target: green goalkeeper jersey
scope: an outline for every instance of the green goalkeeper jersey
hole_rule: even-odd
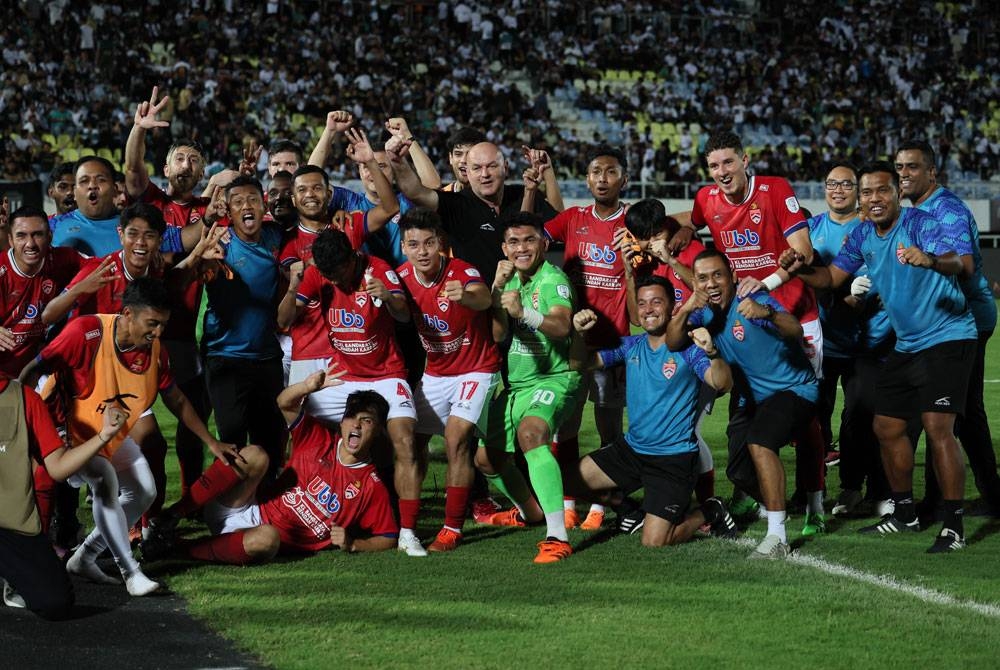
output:
[[[571,336],[551,338],[525,325],[518,320],[511,319],[513,338],[508,357],[509,381],[512,387],[533,382],[538,376],[570,372],[569,359]],[[518,291],[521,296],[522,305],[536,309],[544,316],[555,306],[564,306],[572,312],[574,308],[574,292],[569,280],[564,272],[545,260],[527,284],[522,285],[520,275],[516,272],[504,287],[505,291]]]

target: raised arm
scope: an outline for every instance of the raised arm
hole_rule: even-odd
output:
[[[410,142],[409,156],[413,163],[414,168],[422,184],[428,188],[435,190],[440,189],[442,182],[439,173],[430,159],[411,132],[404,118],[400,117],[392,117],[386,122],[385,127],[391,134],[401,140]]]
[[[333,363],[327,371],[316,371],[302,381],[288,386],[277,396],[277,404],[287,424],[291,424],[299,415],[301,411],[301,405],[307,396],[322,389],[337,386],[344,383],[339,378],[345,374],[347,370],[336,370],[337,364]]]
[[[308,160],[308,164],[324,168],[329,156],[330,147],[338,134],[344,132],[353,125],[354,119],[352,113],[342,110],[328,112],[324,129]]]
[[[732,371],[727,362],[720,358],[711,336],[705,327],[699,327],[692,330],[688,334],[693,343],[704,352],[711,362],[709,368],[705,371],[704,381],[717,392],[725,393],[731,390],[733,382]]]
[[[42,313],[42,324],[49,325],[62,321],[69,313],[81,298],[95,293],[107,284],[114,280],[109,271],[114,264],[114,259],[111,255],[102,260],[98,266],[83,279],[64,291],[48,303]]]
[[[358,164],[363,164],[372,176],[380,204],[368,212],[367,227],[369,233],[373,233],[380,229],[394,216],[399,212],[399,203],[392,186],[380,167],[367,137],[359,128],[351,128],[346,131],[346,137],[350,143],[347,148],[347,155]]]
[[[492,297],[490,291],[483,282],[473,282],[464,286],[460,280],[448,280],[444,286],[444,294],[451,301],[477,311],[482,311],[490,308],[492,304]]]
[[[762,304],[756,301],[751,297],[746,297],[738,304],[737,310],[740,314],[748,319],[758,319],[772,322],[776,329],[783,338],[791,340],[800,340],[804,334],[801,324],[795,316],[783,310],[775,310],[770,304]]]
[[[525,158],[538,173],[545,185],[545,191],[546,201],[558,212],[564,211],[565,207],[556,177],[556,173],[549,155],[546,151],[539,149],[534,149],[527,146],[522,146]]]
[[[410,143],[406,141],[402,141],[392,137],[385,147],[386,152],[394,171],[398,188],[411,202],[420,207],[437,211],[439,204],[438,192],[423,185],[406,158]]]
[[[280,328],[287,329],[296,322],[306,303],[297,297],[297,290],[302,280],[304,269],[304,261],[297,261],[290,266],[289,273],[289,283],[287,291],[278,305],[277,316],[277,323]]]
[[[804,256],[792,247],[784,251],[779,258],[779,266],[791,276],[796,276],[809,286],[816,289],[822,289],[837,288],[847,280],[851,275],[836,265],[818,266],[806,264]]]
[[[124,168],[126,190],[129,196],[134,199],[138,199],[145,191],[149,183],[149,178],[145,164],[145,138],[148,130],[159,127],[169,127],[169,122],[157,120],[157,115],[170,99],[168,95],[157,102],[158,88],[154,86],[149,100],[141,102],[137,105],[133,126],[129,134],[126,144],[124,158]]]
[[[107,408],[103,415],[102,426],[98,433],[83,443],[70,448],[64,446],[57,449],[44,458],[45,469],[52,478],[58,481],[63,481],[80,470],[86,463],[110,442],[125,424],[128,414],[123,410],[117,407],[112,406]],[[43,411],[44,420],[51,421],[48,413]],[[36,402],[44,406],[39,398]],[[53,425],[50,430],[56,431]],[[25,389],[26,395],[30,390]]]
[[[572,322],[576,334],[570,356],[571,363],[576,362],[578,369],[586,371],[601,369],[605,366],[598,350],[588,350],[584,344],[582,334],[596,326],[598,318],[595,312],[589,309],[583,309],[573,315]]]
[[[696,289],[671,318],[666,330],[665,339],[667,346],[673,351],[679,351],[687,347],[691,341],[689,334],[691,330],[688,322],[691,315],[708,304],[708,295],[704,290]]]

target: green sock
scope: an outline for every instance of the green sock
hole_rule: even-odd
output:
[[[514,464],[513,459],[507,459],[506,464],[497,474],[486,475],[487,480],[512,502],[524,517],[524,504],[530,499],[531,495],[524,477]]]
[[[558,463],[546,444],[525,453],[530,479],[540,506],[546,515],[557,512],[563,514],[563,486],[561,474]]]

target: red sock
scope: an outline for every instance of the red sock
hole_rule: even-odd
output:
[[[239,473],[226,462],[216,459],[212,464],[191,487],[188,494],[174,505],[172,509],[178,516],[184,516],[202,507],[205,503],[233,487],[241,478]]]
[[[415,529],[420,507],[420,499],[401,499],[399,499],[400,528]]]
[[[470,487],[446,486],[445,516],[444,525],[456,529],[461,530],[464,524],[466,514],[466,510],[470,489]]]
[[[796,473],[798,488],[804,492],[825,491],[825,458],[826,446],[818,419],[814,418],[798,436],[798,445],[796,453]]]
[[[142,527],[148,526],[148,520],[159,515],[164,504],[167,480],[165,468],[165,462],[167,451],[167,444],[161,434],[157,433],[147,437],[141,448],[143,455],[146,459],[151,471],[156,488],[156,494],[151,504],[142,517]]]
[[[205,561],[238,565],[249,564],[251,560],[244,547],[243,540],[246,530],[240,530],[231,533],[227,533],[194,543],[187,547],[187,554],[192,558]]]
[[[715,495],[714,491],[715,473],[714,468],[699,475],[695,487],[695,493],[698,503],[702,504],[707,500]]]

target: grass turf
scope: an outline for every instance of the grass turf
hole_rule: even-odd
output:
[[[270,666],[308,669],[323,665],[365,667],[501,668],[542,665],[554,668],[611,665],[639,667],[795,667],[850,668],[861,664],[885,667],[991,667],[1000,641],[997,616],[930,602],[891,589],[824,573],[800,563],[747,562],[748,545],[704,539],[679,547],[652,550],[641,547],[637,537],[570,531],[576,554],[560,564],[539,567],[530,563],[542,530],[485,528],[468,523],[464,545],[455,552],[416,560],[393,551],[377,555],[348,555],[330,551],[269,565],[238,568],[171,561],[152,566],[149,572],[188,600],[192,612]],[[927,556],[934,532],[887,538],[861,537],[854,531],[871,520],[831,521],[829,533],[800,544],[799,553],[978,603],[1000,604],[998,521],[966,518],[967,549],[950,555]],[[427,478],[420,536],[431,539],[443,517],[443,464],[435,460]],[[707,419],[703,433],[714,449],[720,495],[732,491],[724,478],[725,408]],[[1000,383],[986,383],[987,408],[994,434],[1000,434]],[[1000,380],[1000,347],[994,339],[987,357],[986,380]],[[584,451],[597,445],[590,418],[580,434]],[[177,496],[176,460],[170,457],[170,501]],[[173,418],[157,407],[164,431],[172,441]],[[789,540],[798,540],[802,516],[788,520]],[[835,467],[827,480],[830,500],[840,491]],[[754,542],[763,535],[764,522],[753,523],[745,533]],[[914,481],[918,494],[922,486],[923,447]],[[968,498],[977,498],[970,476],[966,477]],[[781,452],[790,473],[792,452]]]

